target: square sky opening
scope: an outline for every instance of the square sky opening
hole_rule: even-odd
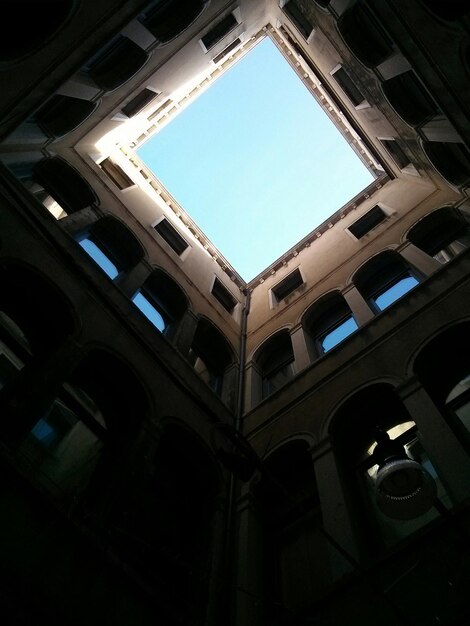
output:
[[[250,281],[372,182],[374,178],[269,37],[265,37],[170,122],[138,148],[137,154],[202,230],[245,281]]]

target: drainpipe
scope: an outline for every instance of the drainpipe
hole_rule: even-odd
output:
[[[234,428],[238,433],[241,429],[244,404],[245,376],[244,377],[246,350],[247,326],[247,318],[250,311],[251,293],[250,288],[245,288],[245,304],[242,312],[241,321],[241,327],[239,357],[238,386],[238,393]],[[226,525],[225,547],[226,563],[226,571],[229,573],[227,577],[231,582],[226,591],[227,595],[227,607],[231,613],[232,592],[234,588],[233,582],[233,555],[234,543],[232,540],[234,533],[235,499],[235,475],[230,471],[230,478],[228,499]]]

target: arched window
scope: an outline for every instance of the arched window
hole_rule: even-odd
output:
[[[171,336],[178,322],[181,318],[188,307],[188,303],[186,297],[181,289],[173,279],[163,272],[159,270],[155,270],[137,293],[132,299],[135,304],[156,328],[167,336]]]
[[[121,271],[127,271],[139,263],[144,256],[144,250],[140,243],[130,230],[121,222],[112,216],[105,216],[93,224],[86,235],[79,240],[79,244],[95,262],[111,279],[115,279]]]
[[[440,262],[445,263],[470,246],[470,216],[463,212],[451,207],[444,207],[434,211],[423,218],[412,227],[407,237],[410,242]]]
[[[312,306],[306,314],[304,318],[303,325],[307,332],[314,342],[315,351],[319,354],[326,353],[335,346],[342,342],[345,338],[359,328],[343,296],[338,292],[334,292],[326,295],[316,302]]]
[[[122,35],[117,35],[108,45],[89,61],[85,69],[86,72],[96,84],[100,88],[107,91],[114,90],[121,86],[136,74],[143,66],[147,61],[149,55],[132,40]]]
[[[387,80],[382,83],[382,89],[385,96],[390,104],[400,117],[408,124],[414,127],[419,126],[430,120],[438,114],[439,110],[435,102],[412,70],[409,70],[405,72]]]
[[[451,184],[457,186],[466,185],[470,180],[470,151],[461,143],[451,143],[439,142],[421,141],[421,145],[425,154],[433,166],[441,176]]]
[[[46,44],[64,24],[71,14],[76,4],[76,0],[64,0],[60,2],[30,2],[26,3],[22,2],[10,3],[8,15],[2,21],[2,30],[3,34],[0,39],[0,62],[13,62],[33,52]]]
[[[156,39],[158,43],[163,44],[167,43],[178,36],[183,32],[197,19],[204,9],[208,0],[165,0],[162,2],[154,2],[151,6],[139,19],[144,26],[149,30]]]
[[[382,547],[392,546],[440,516],[436,508],[429,508],[410,518],[395,518],[385,513],[380,507],[376,487],[376,482],[379,466],[374,451],[381,438],[388,436],[393,443],[395,451],[420,465],[436,483],[438,498],[445,504],[449,503],[448,495],[420,439],[420,434],[411,416],[391,385],[386,383],[376,383],[357,392],[342,405],[331,422],[330,433],[334,450],[341,464],[342,474],[345,490],[351,497],[351,511],[363,533],[362,539],[371,551],[379,553]]]
[[[68,96],[56,94],[49,100],[34,114],[33,119],[46,134],[51,137],[61,137],[75,129],[89,117],[98,107],[99,103]]]
[[[462,444],[470,451],[470,396],[469,391],[470,369],[468,358],[470,347],[470,322],[463,322],[447,329],[429,342],[421,351],[415,360],[414,369],[417,376],[434,402],[444,415]]]
[[[281,387],[293,377],[295,372],[294,365],[294,356],[290,334],[288,330],[281,330],[266,341],[258,350],[255,355],[254,360],[260,371],[262,379],[262,397],[266,397]]]
[[[347,9],[340,17],[337,24],[340,33],[349,47],[360,61],[368,67],[374,68],[393,54],[393,43],[381,25],[376,19],[370,8],[366,3],[359,0]]]
[[[328,566],[330,551],[325,537],[313,463],[307,442],[302,440],[295,440],[284,444],[263,460],[263,472],[261,480],[253,488],[262,524],[263,604],[266,623],[292,623],[292,617],[308,607],[323,595],[330,582]]]
[[[230,345],[220,331],[209,321],[201,318],[198,322],[190,352],[189,357],[190,362],[194,365],[194,369],[200,376],[211,388],[216,394],[221,395],[225,371],[234,360]]]
[[[365,299],[378,311],[382,311],[415,287],[420,282],[399,254],[390,251],[385,251],[374,257],[358,270],[353,278],[354,284]]]
[[[42,186],[47,195],[52,197],[66,214],[70,214],[93,205],[99,204],[99,200],[90,185],[77,170],[66,161],[60,157],[55,156],[50,158],[45,159],[36,164],[33,169],[33,179]]]

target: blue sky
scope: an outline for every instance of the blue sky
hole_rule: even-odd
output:
[[[255,49],[239,61],[172,121],[139,149],[138,154],[243,278],[248,282],[374,180],[269,38],[265,38]]]

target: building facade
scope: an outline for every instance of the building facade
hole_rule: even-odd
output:
[[[300,626],[468,624],[470,569],[470,225],[470,16],[468,3],[431,0],[101,0],[64,0],[60,2],[12,2],[6,24],[15,35],[0,47],[1,98],[0,291],[0,407],[4,425],[1,440],[1,608],[5,624],[95,624],[185,626]],[[371,173],[374,181],[247,285],[178,202],[137,156],[135,150],[265,37],[270,37]],[[435,500],[412,514],[388,514],[377,498],[378,472],[383,469],[373,449],[385,431],[432,480]],[[394,505],[406,507],[412,492],[408,497],[396,497]]]

